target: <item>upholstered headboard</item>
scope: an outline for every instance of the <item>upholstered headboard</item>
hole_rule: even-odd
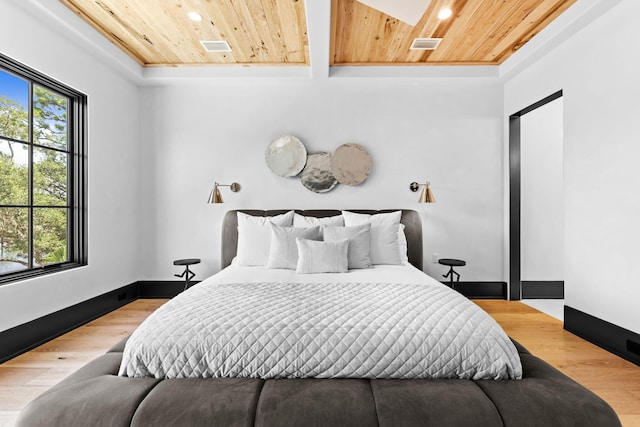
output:
[[[410,263],[422,271],[423,265],[423,253],[422,230],[421,220],[419,214],[413,210],[402,210],[401,223],[404,224],[408,247],[408,259]],[[237,220],[237,210],[227,211],[223,221],[222,236],[222,249],[221,268],[227,267],[236,255],[238,239]],[[299,214],[306,216],[317,217],[328,217],[342,214],[340,210],[294,210]],[[239,210],[241,212],[255,216],[275,216],[289,211],[291,209],[284,209],[282,210]],[[353,212],[371,214],[392,212],[398,210],[367,210],[349,209]]]

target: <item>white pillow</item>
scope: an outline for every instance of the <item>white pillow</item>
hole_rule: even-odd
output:
[[[319,225],[344,226],[344,218],[340,215],[333,216],[329,217],[317,217],[305,216],[295,213],[293,220],[293,227],[309,227]]]
[[[345,226],[353,226],[369,222],[375,227],[379,225],[390,224],[399,224],[398,232],[398,236],[400,256],[400,264],[408,264],[407,245],[406,236],[404,232],[404,225],[399,223],[402,215],[402,211],[396,211],[388,213],[374,214],[363,214],[346,211],[341,211],[345,222]]]
[[[373,226],[389,224],[399,224],[401,219],[402,211],[396,211],[388,213],[373,214],[375,215],[357,213],[346,211],[342,211],[342,215],[344,218],[345,226],[352,226],[370,222]]]
[[[316,273],[343,273],[347,271],[348,267],[348,254],[349,241],[345,239],[336,241],[326,242],[296,238],[296,243],[298,250],[298,259],[296,272],[301,274]]]
[[[245,266],[265,265],[269,257],[271,234],[270,224],[272,223],[280,226],[291,226],[293,221],[294,211],[290,211],[284,214],[269,217],[249,215],[241,212],[237,212],[238,226],[238,237],[237,254],[233,264]]]
[[[372,226],[370,236],[370,257],[372,265],[383,264],[399,265],[403,262],[400,255],[399,228],[399,224]]]
[[[323,226],[324,241],[337,241],[345,239],[349,240],[348,255],[348,269],[365,268],[371,267],[370,252],[370,241],[371,223],[367,223],[360,225],[351,227]]]
[[[296,238],[301,238],[313,240],[322,240],[321,226],[310,227],[306,228],[282,227],[271,224],[271,237],[269,258],[266,264],[267,268],[276,269],[295,269],[298,261],[298,251],[296,243]]]

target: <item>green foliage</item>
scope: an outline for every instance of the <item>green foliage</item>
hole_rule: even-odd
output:
[[[26,260],[28,256],[28,210],[23,208],[0,208],[0,261],[8,260],[9,261],[19,262],[26,265]]]
[[[67,247],[65,246],[58,246],[57,249],[53,250],[47,257],[45,260],[47,264],[52,263],[54,263],[63,262],[67,260]]]
[[[33,204],[52,207],[34,209],[32,218],[33,226],[32,246],[34,266],[67,261],[67,237],[68,225],[66,208],[55,208],[67,205],[68,154],[44,148],[33,148]],[[16,149],[27,146],[8,139],[28,141],[28,111],[13,100],[0,96],[0,204],[9,206],[26,205],[29,199],[28,166],[15,161]],[[40,145],[67,150],[67,99],[35,84],[33,90],[33,142]],[[25,208],[5,207],[0,209],[0,260],[8,260],[21,263],[26,265],[29,257],[29,210]]]
[[[4,96],[0,95],[0,135],[5,137],[23,141],[28,141],[28,113],[22,105]]]
[[[63,149],[67,149],[67,99],[48,90],[34,84],[33,88],[34,96],[33,105],[34,127],[34,141],[38,144]]]
[[[67,209],[62,208],[36,208],[33,215],[34,241],[33,249],[35,262],[42,265],[66,260]],[[60,255],[65,255],[65,259],[60,259]]]
[[[45,149],[37,149],[34,155],[34,203],[38,205],[47,205],[58,206],[66,204],[67,192],[67,154]]]
[[[14,163],[11,157],[0,152],[0,175],[1,179],[0,192],[0,204],[9,205],[25,205],[28,201],[28,169],[26,165],[19,165]],[[0,139],[0,144],[9,142]]]

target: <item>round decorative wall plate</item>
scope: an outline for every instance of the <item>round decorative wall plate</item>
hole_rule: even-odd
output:
[[[265,161],[270,170],[276,175],[284,177],[292,177],[297,175],[304,169],[307,159],[307,152],[302,142],[294,136],[290,135],[286,135],[278,138],[269,144],[265,153]]]
[[[371,170],[372,161],[370,156],[366,150],[360,145],[355,143],[348,143],[340,146],[335,150],[331,156],[331,172],[338,182],[346,185],[355,186],[359,185],[367,179]]]
[[[307,156],[306,166],[304,168],[301,173],[301,181],[305,188],[316,193],[322,193],[330,191],[336,186],[338,182],[331,172],[331,154],[324,152],[312,154]]]

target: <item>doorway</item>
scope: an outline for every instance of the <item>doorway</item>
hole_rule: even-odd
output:
[[[509,299],[516,300],[532,298],[555,299],[564,297],[564,227],[562,167],[562,91],[558,91],[509,117],[510,218],[509,231],[510,250]]]

